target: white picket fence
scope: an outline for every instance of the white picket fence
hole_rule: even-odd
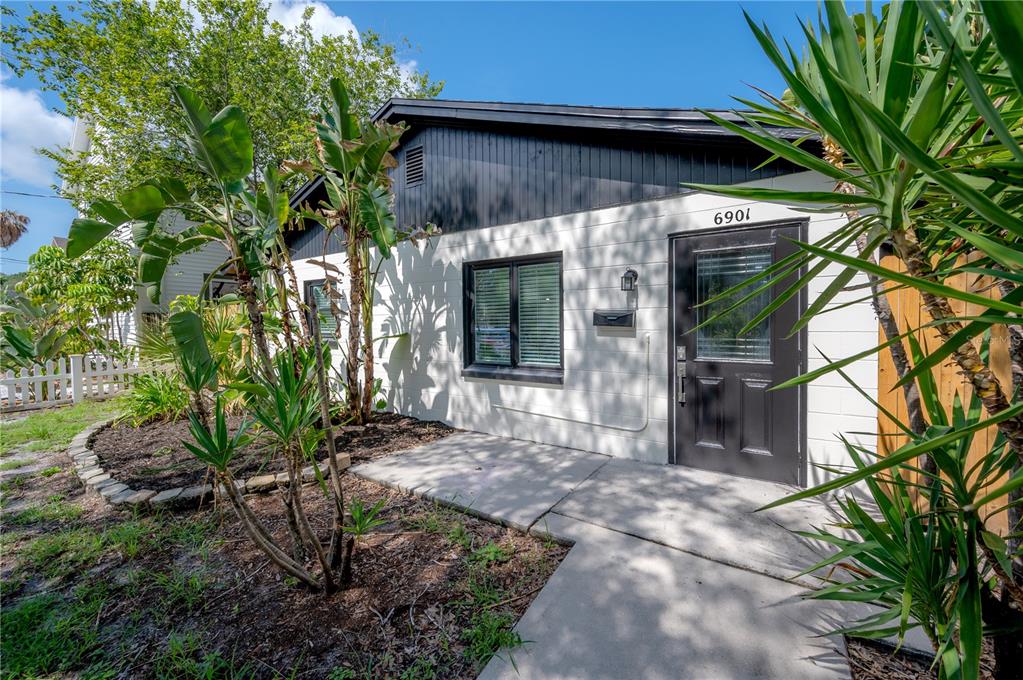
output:
[[[134,375],[139,373],[138,361],[119,361],[113,357],[73,355],[66,359],[62,358],[29,368],[22,368],[17,374],[11,369],[0,379],[0,408],[6,412],[27,410],[80,402],[85,399],[103,399],[116,395],[129,387]]]

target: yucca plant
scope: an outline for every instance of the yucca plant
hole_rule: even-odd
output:
[[[900,478],[907,469],[935,483],[918,482],[928,501],[915,518],[899,490],[875,501],[894,512],[887,531],[896,552],[928,565],[919,541],[946,529],[954,536],[955,593],[938,639],[943,672],[949,677],[977,677],[980,634],[1019,626],[1023,599],[1017,491],[1023,486],[1023,415],[1019,379],[1005,385],[992,370],[989,354],[975,342],[995,325],[1018,335],[1023,299],[1023,192],[1023,153],[1017,141],[1023,133],[1023,9],[1018,3],[968,2],[890,2],[877,18],[868,4],[865,14],[850,16],[841,2],[825,2],[821,21],[803,26],[808,50],[802,55],[775,40],[768,29],[746,18],[761,47],[784,79],[788,90],[781,97],[764,93],[764,102],[738,100],[747,107],[744,127],[707,113],[722,125],[784,159],[834,181],[833,191],[793,191],[735,186],[688,186],[736,198],[776,201],[847,214],[848,220],[816,243],[798,243],[799,252],[770,268],[763,279],[746,281],[706,304],[728,299],[722,314],[788,279],[781,294],[745,327],[747,332],[826,270],[833,276],[790,331],[795,332],[834,306],[835,297],[866,275],[875,309],[885,303],[883,291],[907,287],[918,291],[927,316],[921,328],[900,329],[887,318],[885,342],[867,351],[831,362],[775,389],[805,383],[872,354],[892,350],[908,400],[920,403],[915,422],[903,425],[908,443],[881,459],[858,458],[856,467],[778,503],[828,493],[862,480],[869,485]],[[957,365],[972,393],[968,417],[945,419],[932,386],[931,368],[949,359]],[[1023,661],[1019,631],[996,639],[999,674],[1014,673]],[[974,432],[997,427],[1001,442],[968,471],[964,459]],[[983,506],[994,503],[1011,518],[1008,542],[987,530]],[[984,278],[999,295],[989,297],[954,286],[949,279],[962,274]],[[770,134],[772,125],[806,129],[807,137],[793,143]],[[900,260],[904,273],[880,266],[876,255],[883,244]],[[924,350],[917,336],[926,328],[935,330],[941,342]],[[913,583],[875,594],[911,598]],[[977,305],[979,314],[956,314],[953,303]],[[1023,344],[1009,347],[1014,363],[1023,369]],[[994,590],[980,587],[986,574],[995,574]],[[861,519],[851,523],[863,532],[873,527]],[[858,515],[857,506],[845,504],[845,511]]]

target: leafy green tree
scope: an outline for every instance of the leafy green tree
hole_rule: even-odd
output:
[[[69,114],[90,122],[94,144],[87,159],[66,148],[47,153],[55,159],[65,194],[79,206],[116,196],[152,177],[175,176],[191,188],[209,193],[214,185],[193,161],[187,149],[187,130],[171,97],[171,85],[185,85],[214,110],[235,103],[245,111],[256,151],[255,168],[289,158],[312,157],[311,116],[326,93],[325,84],[333,77],[342,77],[349,85],[355,110],[366,116],[390,96],[435,97],[443,86],[399,61],[398,49],[365,29],[360,35],[315,35],[309,20],[314,10],[308,9],[303,23],[291,30],[271,20],[266,0],[96,0],[85,5],[32,11],[22,22],[4,21],[4,63],[18,75],[31,71],[40,79],[43,89],[60,93]]]
[[[52,246],[43,246],[29,258],[29,269],[17,286],[32,305],[43,308],[53,306],[55,312],[45,318],[47,324],[59,328],[66,337],[64,349],[67,353],[82,353],[94,350],[117,350],[123,330],[121,324],[122,314],[133,309],[137,298],[135,283],[135,262],[128,245],[115,239],[105,239],[97,244],[86,256],[70,260],[63,248]]]

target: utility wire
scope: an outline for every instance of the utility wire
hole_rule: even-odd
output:
[[[67,200],[63,197],[58,195],[48,195],[24,192],[9,190],[2,190],[2,193],[30,197],[49,198]]]

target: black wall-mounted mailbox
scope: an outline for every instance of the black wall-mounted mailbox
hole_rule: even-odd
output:
[[[633,328],[635,325],[635,310],[595,310],[593,314],[593,326],[598,327],[627,328]]]

